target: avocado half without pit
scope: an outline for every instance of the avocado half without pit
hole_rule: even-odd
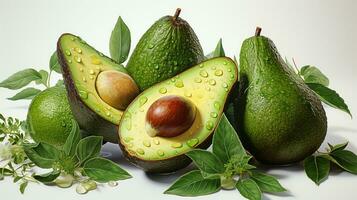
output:
[[[195,148],[209,148],[214,130],[217,125],[224,110],[225,104],[231,90],[237,80],[237,67],[231,59],[223,57],[208,60],[197,65],[189,69],[174,77],[159,83],[145,90],[132,101],[125,111],[119,126],[119,144],[125,157],[133,163],[148,172],[157,173],[166,173],[175,171],[186,166],[192,161],[184,154]]]
[[[69,99],[70,106],[76,120],[81,128],[92,135],[101,135],[106,142],[118,143],[117,131],[119,123],[125,109],[129,104],[139,93],[139,89],[134,81],[128,74],[125,68],[99,52],[89,45],[79,37],[68,33],[65,33],[59,39],[57,45],[57,53]]]

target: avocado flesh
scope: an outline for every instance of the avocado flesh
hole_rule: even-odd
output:
[[[220,57],[205,61],[198,65],[189,69],[182,73],[172,78],[159,83],[149,88],[140,94],[127,108],[119,127],[119,144],[125,156],[132,162],[143,169],[148,172],[162,173],[175,171],[188,165],[191,161],[183,154],[195,148],[208,148],[211,142],[211,137],[215,128],[216,127],[223,112],[226,100],[231,90],[237,79],[237,68],[232,60],[224,57]],[[178,95],[189,99],[196,107],[196,117],[191,127],[179,136],[168,138],[156,136],[152,137],[147,134],[145,127],[146,117],[146,113],[151,104],[160,98],[168,95]]]
[[[240,86],[239,99],[237,109],[239,114],[237,118],[238,132],[244,146],[258,160],[267,164],[287,164],[300,161],[317,150],[323,141],[325,137],[327,129],[327,121],[324,109],[318,97],[308,87],[303,81],[283,60],[279,54],[273,42],[268,38],[261,36],[254,36],[244,41],[242,45],[240,56]]]
[[[138,85],[141,91],[157,83],[172,77],[192,66],[204,60],[203,50],[194,31],[186,21],[178,17],[175,21],[172,16],[165,16],[157,21],[147,30],[138,43],[131,56],[126,67],[129,73]]]
[[[88,133],[103,136],[104,140],[113,143],[117,143],[117,127],[124,111],[118,110],[105,103],[98,95],[95,84],[98,74],[103,71],[110,70],[116,70],[127,74],[125,68],[99,52],[89,45],[79,37],[68,33],[65,33],[59,39],[57,45],[57,52],[60,64],[62,68],[63,76],[67,91],[70,105],[74,115],[81,128],[87,131]]]

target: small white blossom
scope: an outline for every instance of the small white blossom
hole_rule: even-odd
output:
[[[7,144],[0,144],[0,156],[1,160],[7,160],[11,159],[12,155],[11,148],[11,144],[9,143],[5,143]]]

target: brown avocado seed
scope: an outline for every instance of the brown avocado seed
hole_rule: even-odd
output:
[[[174,137],[179,135],[183,133],[191,127],[195,119],[196,113],[196,108],[190,100],[180,96],[170,95],[168,96],[162,97],[155,101],[149,108],[146,115],[146,130],[148,135],[154,137],[154,136],[169,137]]]
[[[104,71],[99,74],[96,81],[96,88],[99,95],[102,100],[106,103],[115,108],[120,110],[124,110],[130,103],[139,93],[139,89],[133,79],[128,75],[124,73],[117,71],[111,70],[107,70],[109,71]]]

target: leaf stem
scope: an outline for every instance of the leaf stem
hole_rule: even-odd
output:
[[[175,22],[178,18],[181,12],[181,8],[177,8],[175,13],[173,17],[173,19]]]

